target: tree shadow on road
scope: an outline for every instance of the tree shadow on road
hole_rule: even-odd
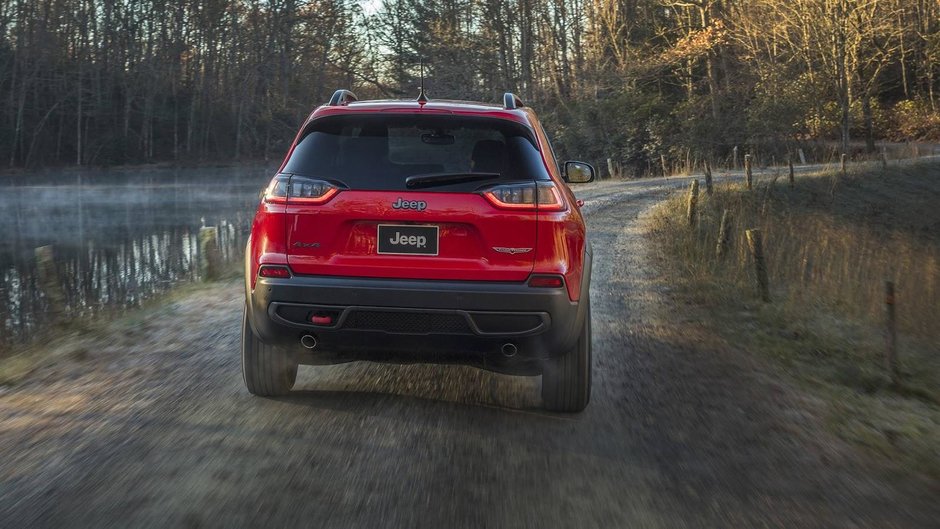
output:
[[[341,413],[360,413],[372,416],[429,417],[473,417],[492,420],[527,417],[526,421],[570,421],[574,417],[547,412],[537,406],[514,406],[512,401],[489,398],[474,400],[477,395],[471,394],[460,395],[456,400],[440,392],[409,388],[408,392],[380,391],[363,387],[349,387],[342,389],[296,389],[286,396],[269,399],[277,402]]]

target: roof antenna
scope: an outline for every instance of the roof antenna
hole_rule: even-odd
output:
[[[420,62],[420,89],[419,94],[417,98],[417,102],[422,106],[428,102],[428,98],[425,93],[424,76],[424,63],[423,58]]]

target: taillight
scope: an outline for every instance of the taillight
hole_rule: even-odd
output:
[[[285,266],[261,265],[258,276],[268,278],[291,278],[291,272],[289,268]]]
[[[269,203],[284,204],[288,202],[304,204],[322,204],[328,201],[340,191],[337,187],[325,181],[309,178],[296,176],[278,175],[272,181],[265,192],[264,201]]]
[[[488,189],[482,193],[494,206],[504,209],[554,211],[564,211],[566,207],[559,191],[553,182],[531,182],[526,183],[499,185]]]
[[[287,189],[290,178],[291,177],[282,175],[277,175],[272,180],[263,195],[263,201],[270,203],[286,203]]]
[[[564,281],[561,276],[551,275],[534,275],[529,278],[527,283],[529,287],[538,288],[560,288],[564,286]]]

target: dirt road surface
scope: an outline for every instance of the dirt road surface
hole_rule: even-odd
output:
[[[930,489],[878,467],[826,434],[812,412],[815,406],[741,352],[706,335],[701,327],[678,316],[648,259],[640,220],[679,180],[648,183],[602,183],[582,190],[596,255],[592,294],[594,314],[594,390],[588,410],[572,417],[540,411],[539,378],[514,378],[461,367],[354,364],[326,368],[302,367],[292,396],[276,399],[252,398],[242,386],[238,350],[242,290],[238,282],[224,283],[181,298],[144,318],[127,333],[99,338],[78,354],[44,367],[14,387],[0,388],[0,527],[383,527],[476,528],[923,527],[940,527],[940,508]]]

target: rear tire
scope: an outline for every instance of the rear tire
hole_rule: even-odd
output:
[[[258,396],[279,396],[288,394],[295,383],[298,367],[298,363],[295,357],[289,351],[263,343],[256,336],[248,320],[246,308],[243,316],[241,346],[241,355],[243,379],[249,392]]]
[[[560,412],[575,413],[584,410],[590,400],[591,384],[592,351],[591,340],[591,319],[590,302],[588,298],[582,331],[574,348],[561,356],[547,360],[543,369],[542,382],[542,397],[544,406],[547,410]]]

